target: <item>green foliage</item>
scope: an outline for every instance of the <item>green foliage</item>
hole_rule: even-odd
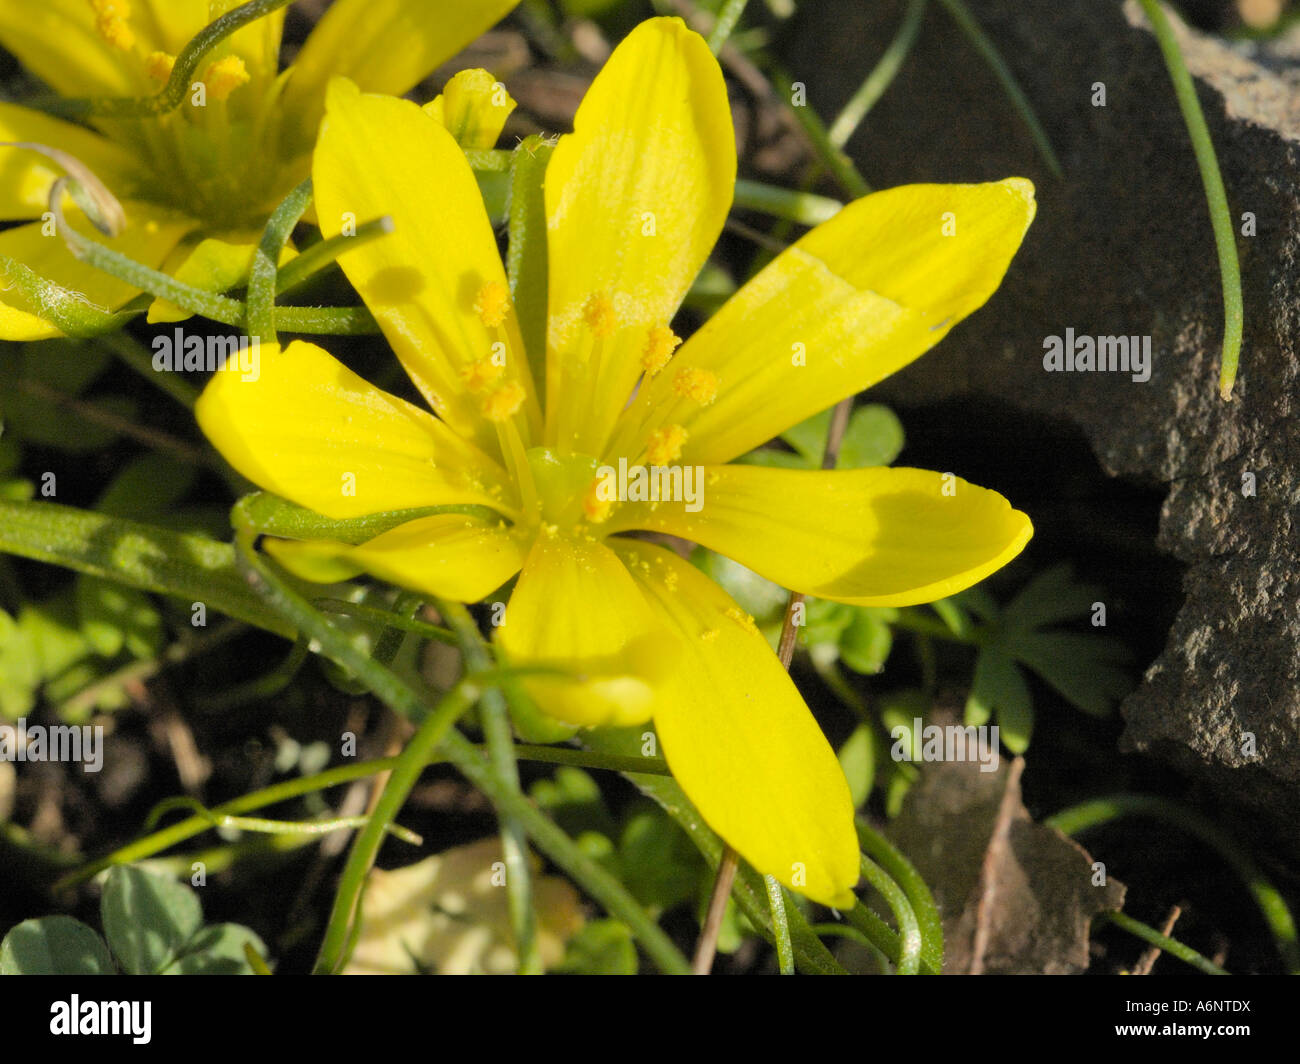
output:
[[[967,607],[981,619],[974,624],[964,614],[958,623],[972,632],[971,640],[979,647],[974,676],[965,711],[966,724],[978,726],[995,716],[1005,745],[1017,755],[1028,748],[1035,716],[1024,668],[1035,673],[1069,703],[1089,715],[1105,715],[1132,684],[1125,666],[1130,656],[1122,643],[1108,636],[1059,629],[1054,626],[1090,616],[1101,603],[1102,589],[1075,580],[1068,566],[1059,564],[1036,576],[1001,610],[986,594],[968,592],[956,598],[957,610]]]
[[[63,915],[28,920],[11,929],[0,944],[0,974],[112,974],[116,970],[129,975],[178,974],[253,974],[245,953],[246,944],[263,957],[267,950],[255,933],[239,924],[203,925],[200,901],[192,889],[168,877],[133,866],[117,866],[109,871],[100,904],[104,938],[81,922]]]

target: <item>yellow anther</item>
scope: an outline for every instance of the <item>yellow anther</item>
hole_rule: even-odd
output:
[[[642,356],[642,364],[648,376],[654,377],[667,365],[677,347],[682,341],[668,326],[658,325],[650,330],[646,346]]]
[[[460,369],[460,377],[470,392],[477,393],[485,391],[497,382],[504,372],[504,367],[494,362],[489,358],[481,358]]]
[[[485,326],[493,329],[503,323],[510,305],[510,295],[508,287],[500,281],[487,281],[479,290],[473,307]]]
[[[613,506],[615,492],[613,485],[609,483],[610,478],[606,475],[596,477],[591,483],[584,496],[583,503],[584,514],[590,523],[602,523],[608,518]]]
[[[733,605],[726,610],[726,616],[747,630],[752,631],[757,630],[753,617],[738,606]]]
[[[683,446],[688,437],[688,433],[682,426],[674,424],[655,430],[650,433],[647,449],[647,458],[650,466],[665,466],[680,459]]]
[[[154,51],[145,59],[145,69],[150,78],[159,82],[166,82],[170,79],[175,62],[175,57],[161,51]]]
[[[679,396],[690,399],[702,405],[709,405],[715,400],[720,383],[718,375],[710,370],[694,367],[681,369],[674,379],[674,391]]]
[[[599,339],[612,335],[619,327],[619,321],[612,302],[605,294],[597,293],[589,298],[583,310],[583,319],[586,324]]]
[[[128,23],[126,14],[116,13],[100,13],[96,19],[96,29],[100,36],[113,47],[125,52],[131,51],[135,44],[135,36]]]
[[[482,407],[484,415],[490,420],[496,422],[505,421],[514,415],[523,404],[526,394],[524,389],[517,381],[509,381],[487,395],[483,401]]]
[[[208,92],[215,100],[225,100],[237,89],[249,81],[250,76],[242,59],[235,55],[228,55],[209,65],[203,79]]]
[[[135,36],[128,23],[131,13],[131,9],[128,0],[90,0],[90,5],[96,15],[96,28],[101,37],[111,45],[123,51],[130,51],[135,45]]]

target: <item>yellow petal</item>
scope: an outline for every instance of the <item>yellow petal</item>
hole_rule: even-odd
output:
[[[137,167],[129,154],[108,140],[86,129],[15,104],[0,102],[0,142],[33,142],[53,147],[75,156],[109,187],[120,192],[129,186]],[[40,216],[47,210],[50,190],[55,181],[66,174],[63,169],[40,153],[22,148],[0,146],[0,221],[25,220]]]
[[[297,117],[293,124],[308,145],[322,111],[327,82],[335,75],[348,77],[365,91],[398,95],[404,94],[503,17],[519,0],[384,0],[337,0],[317,23],[296,60],[283,105]]]
[[[144,37],[147,48],[142,47],[142,51],[152,49],[176,56],[203,27],[225,12],[217,9],[222,0],[212,3],[210,13],[208,0],[131,0],[131,23]],[[224,8],[234,7],[239,0],[225,0]],[[260,19],[255,25],[271,19]]]
[[[391,583],[439,597],[474,603],[501,586],[520,570],[524,555],[517,536],[504,527],[464,514],[439,514],[407,522],[357,547],[331,541],[309,541],[267,540],[267,550],[295,574],[318,582],[332,582],[353,577],[363,570]]]
[[[823,472],[733,465],[703,469],[704,488],[698,512],[687,512],[685,502],[625,503],[615,510],[607,526],[609,532],[643,529],[684,537],[726,555],[784,587],[820,597],[865,606],[902,606],[934,601],[974,585],[1016,557],[1032,535],[1031,522],[999,494],[950,475],[909,468],[873,468]]]
[[[330,86],[327,113],[315,155],[314,182],[320,227],[326,236],[338,234],[349,221],[355,224],[389,214],[396,231],[342,255],[339,263],[368,306],[417,387],[446,423],[490,453],[497,453],[497,433],[482,414],[481,399],[467,389],[462,374],[476,363],[504,358],[502,383],[518,382],[528,396],[519,418],[525,445],[541,420],[514,309],[507,303],[485,315],[480,298],[485,289],[509,293],[504,269],[478,187],[460,147],[442,126],[413,103],[389,97],[360,94],[352,83],[337,78]]]
[[[477,68],[459,71],[447,84],[443,92],[422,108],[449,131],[464,149],[490,149],[494,147],[509,115],[516,108],[516,102],[497,79],[487,70]]]
[[[335,520],[400,509],[459,504],[509,505],[502,470],[425,411],[374,388],[318,346],[297,340],[284,349],[262,343],[253,381],[227,369],[214,374],[195,408],[200,427],[232,466],[261,487]]]
[[[50,234],[53,224],[39,221],[0,232],[0,257],[12,258],[63,289],[66,301],[87,304],[107,312],[118,310],[139,292],[134,287],[73,257],[60,236]],[[195,223],[149,205],[126,202],[127,227],[120,237],[107,240],[90,225],[80,210],[65,202],[66,219],[77,231],[152,268],[157,269]],[[34,340],[62,335],[57,328],[42,318],[42,307],[31,304],[16,288],[0,283],[0,340]]]
[[[614,540],[616,550],[674,635],[681,652],[654,710],[655,725],[672,774],[712,828],[758,870],[814,900],[836,907],[850,907],[859,873],[859,853],[853,823],[854,812],[848,785],[833,751],[789,677],[750,618],[717,585],[676,554],[648,543]]]
[[[656,331],[667,327],[716,240],[731,204],[736,170],[734,135],[722,73],[704,41],[678,18],[658,18],[642,23],[618,46],[589,89],[575,117],[575,133],[561,138],[547,167],[544,190],[548,229],[549,303],[547,404],[549,445],[599,456],[612,424],[629,397]]]
[[[143,78],[132,69],[133,57],[112,46],[96,26],[97,15],[87,0],[42,0],[38,3],[25,3],[20,0],[5,0],[0,5],[0,45],[15,56],[24,67],[60,94],[70,96],[97,95],[133,95]]]
[[[530,552],[495,637],[510,663],[517,665],[547,665],[569,671],[569,677],[531,677],[523,683],[543,713],[565,723],[584,726],[637,724],[649,720],[656,687],[671,666],[671,647],[666,647],[661,629],[623,563],[604,545],[594,540],[543,532]]]
[[[870,195],[853,203],[786,250],[729,300],[715,316],[680,349],[669,368],[648,384],[623,418],[610,452],[632,455],[650,430],[665,424],[680,424],[689,434],[683,462],[723,463],[778,435],[783,430],[896,372],[941,340],[956,323],[982,305],[997,288],[1035,213],[1033,186],[1021,177],[979,185],[909,185]],[[717,381],[716,398],[706,405],[673,390],[677,374],[694,370],[713,374]]]

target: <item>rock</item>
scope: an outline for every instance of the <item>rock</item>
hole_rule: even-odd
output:
[[[906,407],[957,395],[986,396],[1081,427],[1107,474],[1165,487],[1158,544],[1186,566],[1183,603],[1163,651],[1122,706],[1127,725],[1121,746],[1170,762],[1270,827],[1293,860],[1300,857],[1300,498],[1300,452],[1295,411],[1300,360],[1300,76],[1287,48],[1234,47],[1176,25],[1219,157],[1238,234],[1245,300],[1245,339],[1235,397],[1225,404],[1216,391],[1224,312],[1215,249],[1199,173],[1161,56],[1135,2],[1040,0],[970,0],[969,6],[1025,89],[1063,163],[1065,180],[1053,179],[994,77],[939,4],[930,5],[915,51],[849,146],[868,180],[881,187],[913,181],[977,181],[1022,173],[1039,186],[1039,215],[999,294],[930,354],[871,394]],[[804,7],[783,46],[788,66],[822,115],[834,115],[894,35],[903,3],[827,0]],[[1069,329],[1081,336],[1151,336],[1154,363],[1145,383],[1119,372],[1045,372],[1044,341]],[[1254,235],[1241,235],[1247,211],[1254,219]]]
[[[1054,829],[1034,823],[1020,800],[1019,775],[1023,762],[1003,763],[996,772],[986,774],[976,762],[927,763],[918,786],[910,791],[899,816],[890,826],[890,833],[930,887],[944,922],[944,974],[1077,974],[1090,966],[1090,925],[1098,914],[1122,909],[1126,889],[1077,844]]]

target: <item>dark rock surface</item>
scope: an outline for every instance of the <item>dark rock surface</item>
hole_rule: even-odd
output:
[[[912,406],[959,395],[988,396],[1081,427],[1107,474],[1167,487],[1157,544],[1186,566],[1183,603],[1163,651],[1124,705],[1124,748],[1154,754],[1213,789],[1225,801],[1259,816],[1294,860],[1300,853],[1300,431],[1296,418],[1300,341],[1300,64],[1280,49],[1228,45],[1181,28],[1179,34],[1215,142],[1237,228],[1246,306],[1241,372],[1231,403],[1216,393],[1223,315],[1216,254],[1198,169],[1157,45],[1132,0],[970,0],[970,7],[1031,99],[1066,170],[1063,182],[1052,178],[993,76],[939,4],[931,4],[917,45],[894,85],[848,146],[867,178],[880,188],[912,181],[976,181],[1021,173],[1038,185],[1040,213],[999,294],[930,355],[873,392],[871,396]],[[825,0],[806,6],[784,47],[791,73],[821,113],[833,115],[855,87],[842,73],[868,71],[897,30],[903,3]],[[1145,384],[1117,372],[1045,372],[1044,339],[1069,329],[1082,336],[1150,334],[1154,365]],[[1241,235],[1243,211],[1255,215],[1256,235]],[[1106,106],[1093,106],[1095,84],[1105,83]]]

